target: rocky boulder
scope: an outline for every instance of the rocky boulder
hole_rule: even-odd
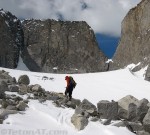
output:
[[[122,108],[126,110],[128,110],[129,104],[134,103],[136,106],[139,102],[139,100],[134,97],[130,95],[128,95],[122,98],[118,101],[118,105]]]
[[[88,119],[84,116],[80,114],[76,115],[75,113],[71,118],[71,121],[77,130],[83,130],[88,124]]]
[[[10,114],[16,114],[18,112],[15,110],[10,110],[4,109],[0,109],[0,119],[4,119],[3,120]]]
[[[13,15],[9,12],[5,11],[2,9],[0,9],[0,49],[0,67],[12,68],[16,68],[18,63],[19,58],[19,54],[21,46],[23,46],[23,32],[20,21]]]
[[[70,101],[66,102],[65,106],[75,109],[76,108],[76,104],[74,102]]]
[[[150,133],[143,131],[139,131],[135,134],[140,135],[150,135]]]
[[[19,87],[15,85],[9,85],[8,87],[10,92],[19,92]]]
[[[145,80],[150,81],[150,65],[148,65],[148,67],[146,71],[145,78]]]
[[[150,108],[150,102],[147,104],[148,108]]]
[[[36,84],[32,86],[32,92],[42,92],[43,91],[42,87],[38,84]]]
[[[83,130],[88,124],[88,119],[91,115],[92,117],[96,115],[97,115],[97,110],[95,106],[87,100],[85,98],[80,104],[80,105],[75,108],[75,112],[71,118],[71,121],[76,128],[76,129],[81,130]],[[97,116],[96,118],[95,116],[95,120],[98,120]]]
[[[81,103],[80,99],[76,99],[72,98],[71,102],[77,106],[79,106]]]
[[[139,122],[130,122],[123,120],[123,121],[115,123],[114,125],[113,123],[113,126],[120,127],[125,127],[129,128],[129,126],[131,130],[132,128],[132,131],[137,131],[135,132],[139,131],[143,131],[144,130],[143,125]]]
[[[2,81],[0,81],[0,97],[2,100],[5,96],[5,91],[8,91],[8,86],[6,82]]]
[[[58,92],[57,96],[58,94],[58,98],[55,94],[54,98],[53,96],[50,98],[49,99],[54,101],[53,104],[58,107],[64,107],[73,108],[74,109],[80,105],[81,101],[78,99],[76,99],[72,98],[71,101],[65,96],[66,95],[60,94]]]
[[[16,79],[15,78],[10,76],[9,73],[3,70],[1,71],[0,72],[0,81],[3,81],[7,83],[8,84],[16,84]]]
[[[118,103],[116,102],[111,102],[104,100],[100,101],[99,101],[97,105],[99,116],[100,114],[100,118],[104,119],[108,119],[112,120],[113,119],[117,119],[118,111]]]
[[[136,120],[137,112],[137,105],[139,104],[139,100],[134,97],[130,95],[128,95],[124,97],[119,100],[118,103],[119,107],[118,112],[118,116],[123,119],[134,120]]]
[[[143,119],[147,113],[149,108],[147,105],[148,105],[149,101],[146,99],[142,99],[142,101],[141,99],[137,105],[137,118],[138,116],[137,120],[141,122],[143,121]]]
[[[19,111],[25,111],[26,107],[28,107],[28,106],[25,102],[21,101],[20,101],[18,105],[16,106]]]
[[[143,121],[144,130],[150,133],[150,110],[149,108],[148,112],[144,118]]]
[[[48,100],[56,101],[60,99],[60,97],[56,94],[50,93],[52,94],[48,94],[46,98]]]
[[[20,85],[19,86],[19,92],[17,92],[21,95],[23,95],[28,93],[28,86],[26,85],[22,84]]]
[[[80,110],[80,112],[86,112],[90,115],[93,116],[97,115],[97,109],[95,105],[94,105],[86,99],[84,99],[76,109],[76,110]]]
[[[128,119],[128,110],[122,109],[124,108],[119,107],[118,110],[118,117],[122,119]]]
[[[10,105],[9,104],[6,108],[6,110],[17,110],[16,106]]]
[[[29,77],[26,75],[21,75],[18,79],[18,83],[20,84],[29,85],[30,81]]]
[[[135,103],[130,103],[128,107],[128,114],[127,119],[131,121],[136,119],[137,113],[137,105],[133,104]]]
[[[41,20],[37,20],[31,19],[33,20],[25,20],[22,22],[24,34],[24,43],[25,45],[22,52],[22,57],[24,62],[31,71],[45,72],[68,73],[78,73],[95,72],[106,71],[108,67],[108,64],[104,63],[108,60],[107,59],[99,48],[93,31],[87,23],[83,21],[81,22],[73,22],[65,21],[67,22],[51,20],[50,19],[42,21]]]

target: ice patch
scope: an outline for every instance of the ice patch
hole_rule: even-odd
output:
[[[109,63],[112,62],[113,64],[113,60],[112,59],[108,59],[105,63]]]
[[[8,27],[10,27],[8,22],[6,20],[5,23],[6,23]]]
[[[131,64],[124,68],[127,68],[131,70],[137,66],[138,66],[142,63],[140,61],[138,64],[134,64],[134,63]]]
[[[148,66],[145,67],[138,71],[134,73],[135,76],[142,79],[145,79],[145,77]]]
[[[24,64],[22,59],[20,55],[18,65],[16,69],[19,70],[30,71],[25,64]]]
[[[2,10],[1,9],[0,13],[4,14],[2,15],[6,14],[6,12]]]
[[[57,67],[53,67],[53,70],[57,70],[59,68]]]
[[[17,22],[19,20],[15,19],[14,18],[13,22]]]

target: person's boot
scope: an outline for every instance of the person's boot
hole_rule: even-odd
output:
[[[69,98],[67,92],[65,90],[65,97],[68,99]]]
[[[68,99],[69,99],[69,96],[67,95],[64,96]]]
[[[69,97],[69,101],[71,101],[72,97]]]

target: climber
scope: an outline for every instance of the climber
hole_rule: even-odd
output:
[[[76,86],[76,82],[74,81],[73,77],[69,76],[66,76],[65,79],[67,83],[66,90],[65,89],[65,94],[68,98],[68,96],[67,94],[69,94],[69,100],[73,99],[72,98],[72,94],[73,90]]]

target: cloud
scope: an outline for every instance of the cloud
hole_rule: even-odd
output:
[[[141,0],[0,0],[0,7],[11,12],[20,18],[26,18],[47,19],[47,18],[54,19],[59,19],[60,17],[64,19],[64,20],[77,21],[85,21],[94,29],[95,33],[99,33],[111,35],[116,36],[120,36],[121,26],[121,22],[129,10],[133,7],[137,5]]]

